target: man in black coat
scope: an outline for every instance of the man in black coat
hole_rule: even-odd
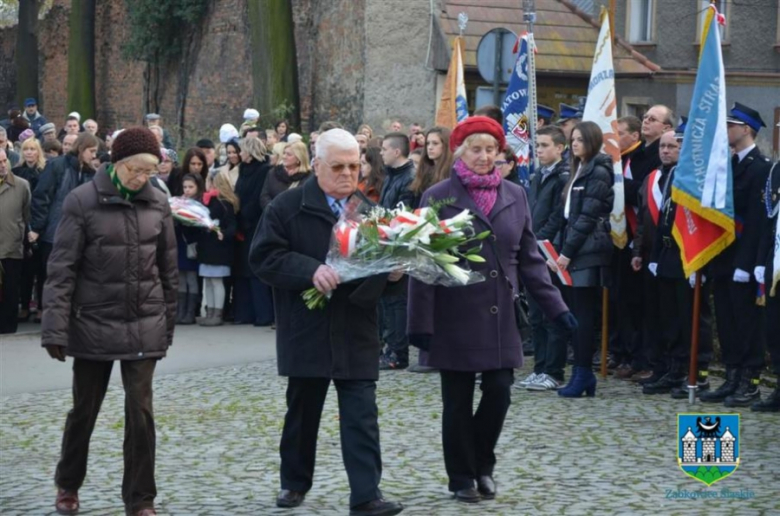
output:
[[[393,286],[382,296],[380,313],[382,318],[383,338],[388,347],[380,359],[380,370],[400,370],[408,367],[409,360],[408,356],[409,344],[406,333],[407,319],[407,282],[403,281]],[[408,207],[412,206],[413,194],[409,187],[413,179],[415,171],[413,162],[409,158],[409,139],[402,133],[389,133],[383,138],[381,153],[385,168],[385,179],[382,186],[379,204],[386,208],[396,208],[401,201]]]
[[[631,263],[634,254],[628,246],[615,253],[614,269],[615,283],[610,291],[613,324],[611,324],[610,347],[618,364],[615,376],[625,379],[629,378],[640,379],[647,376],[641,374],[650,368],[645,350],[654,337],[647,331],[648,325],[644,320],[644,302],[654,303],[653,295],[644,293],[642,275],[633,270]],[[617,123],[621,144],[621,157],[624,170],[624,188],[628,238],[631,242],[636,237],[638,202],[639,194],[646,177],[662,165],[659,153],[660,138],[665,133],[674,129],[674,112],[665,105],[654,105],[645,114],[640,124],[635,117],[623,117]],[[640,141],[634,138],[638,130],[641,135]]]
[[[303,187],[283,192],[268,205],[252,245],[249,264],[260,279],[273,287],[277,322],[277,350],[279,374],[288,377],[287,412],[280,446],[281,464],[281,490],[276,502],[278,507],[295,507],[301,504],[307,491],[311,488],[315,462],[317,434],[323,405],[332,380],[338,393],[342,452],[351,490],[350,515],[391,515],[403,511],[400,504],[384,501],[379,487],[382,467],[379,439],[378,414],[375,395],[380,349],[377,326],[377,302],[388,280],[386,274],[342,284],[337,272],[325,263],[334,224],[348,203],[362,200],[357,188],[360,165],[358,143],[352,135],[340,128],[321,134],[317,142],[314,164],[316,178],[306,182]],[[331,297],[323,309],[308,309],[300,294],[312,286]],[[401,275],[391,274],[389,279],[398,281]]]
[[[764,224],[765,210],[764,191],[771,162],[760,153],[754,142],[758,132],[765,125],[758,112],[737,102],[728,117],[728,139],[733,151],[732,162],[734,207],[737,239],[711,261],[709,269],[713,278],[716,321],[723,363],[726,367],[726,382],[716,390],[700,395],[703,402],[723,402],[728,407],[749,406],[760,399],[759,384],[760,371],[765,367],[764,324],[764,312],[757,304],[758,284],[752,276]]]
[[[772,364],[772,368],[776,375],[780,377],[780,318],[780,283],[776,285],[774,295],[772,291],[775,276],[778,272],[775,266],[775,260],[780,252],[780,240],[778,236],[778,213],[780,209],[780,161],[773,166],[770,172],[765,191],[766,199],[766,216],[758,255],[757,266],[754,270],[754,276],[759,283],[765,285],[766,291],[765,315],[766,319],[766,341]],[[778,383],[772,393],[766,398],[751,405],[751,411],[772,412],[780,412],[780,383]]]
[[[681,252],[673,235],[677,205],[671,199],[672,185],[681,147],[675,132],[669,131],[660,138],[661,167],[646,177],[639,195],[643,222],[642,228],[650,224],[656,227],[647,267],[653,275],[656,305],[646,307],[648,316],[654,316],[648,322],[654,326],[656,337],[646,343],[648,354],[652,364],[654,373],[664,373],[655,381],[643,385],[643,394],[661,394],[670,393],[675,400],[688,398],[687,373],[690,362],[690,350],[695,276],[686,279],[681,259]],[[709,303],[710,283],[703,278],[701,298],[706,301],[701,303],[699,317],[698,394],[709,389],[708,370],[712,354],[712,317]],[[634,260],[633,265],[642,265],[641,258]]]
[[[538,130],[536,140],[536,151],[541,165],[540,170],[532,176],[529,191],[529,203],[532,209],[533,231],[538,241],[548,240],[560,249],[559,236],[564,224],[562,192],[569,178],[569,164],[561,158],[567,141],[563,132],[558,126],[545,126]],[[544,316],[541,306],[529,295],[529,317],[533,334],[533,343],[535,360],[533,372],[524,380],[517,383],[518,387],[530,390],[554,390],[565,383],[564,373],[567,345],[570,339],[569,334]],[[561,285],[556,274],[551,274],[553,284],[560,289]]]

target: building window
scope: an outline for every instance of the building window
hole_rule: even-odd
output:
[[[730,21],[730,9],[732,1],[730,0],[716,0],[715,3],[719,13],[725,16],[726,22],[725,26],[723,25],[718,25],[722,43],[728,42]],[[697,27],[696,41],[700,44],[703,23],[705,19],[707,9],[711,3],[710,0],[697,0],[697,6],[699,13]]]
[[[654,41],[655,23],[655,0],[629,0],[627,6],[627,17],[628,37],[629,43],[646,43]]]
[[[621,116],[635,116],[641,120],[650,108],[650,107],[656,103],[650,97],[624,97],[622,100]]]

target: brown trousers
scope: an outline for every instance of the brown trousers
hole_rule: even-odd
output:
[[[157,359],[146,359],[135,361],[121,361],[121,372],[125,395],[124,473],[122,487],[122,498],[129,514],[152,506],[157,492],[154,477],[155,449],[155,432],[152,402],[152,381]],[[56,485],[61,488],[74,491],[80,489],[86,475],[90,439],[102,403],[106,393],[114,361],[95,361],[76,358],[73,365],[73,392],[74,408],[68,413],[63,437],[61,457],[56,469],[55,478]]]

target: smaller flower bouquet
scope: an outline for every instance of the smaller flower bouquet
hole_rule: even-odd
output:
[[[185,225],[203,228],[217,232],[219,231],[219,221],[211,219],[209,209],[200,202],[181,196],[183,197],[173,197],[169,198],[169,204],[174,218]]]
[[[411,211],[401,204],[394,210],[370,205],[354,197],[348,204],[334,227],[326,263],[338,273],[342,283],[378,274],[400,271],[424,283],[449,287],[467,285],[485,280],[482,275],[467,268],[467,262],[485,262],[478,253],[481,249],[480,241],[489,236],[489,230],[476,234],[472,222],[473,216],[467,209],[449,219],[439,220],[438,211],[450,201],[435,202],[429,207]],[[323,308],[328,298],[314,287],[302,293],[308,309]]]

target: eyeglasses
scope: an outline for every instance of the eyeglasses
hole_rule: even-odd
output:
[[[509,163],[505,160],[497,160],[494,162],[495,166],[503,166]]]
[[[642,119],[645,121],[651,123],[663,122],[666,123],[662,120],[658,119],[653,116],[646,116]]]
[[[127,165],[124,165],[130,174],[135,177],[139,177],[145,175],[148,177],[152,176],[156,172],[156,168],[154,169],[145,168],[137,167],[131,167]]]
[[[361,166],[359,162],[355,163],[343,164],[344,163],[333,164],[323,161],[331,170],[337,174],[343,173],[345,169],[348,169],[350,173],[357,173],[360,169]]]

